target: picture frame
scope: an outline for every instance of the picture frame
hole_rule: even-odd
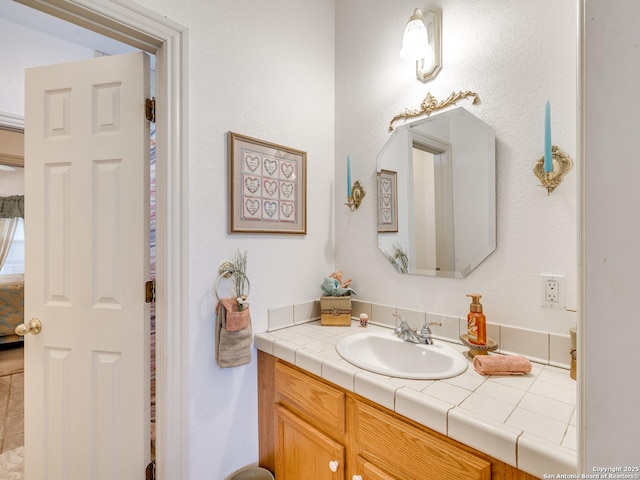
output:
[[[397,172],[382,169],[377,175],[378,201],[378,224],[377,228],[379,233],[392,232],[398,232],[398,207],[397,203],[398,199],[397,184]]]
[[[229,233],[239,233],[306,234],[307,157],[306,152],[232,132],[228,132],[229,185]]]

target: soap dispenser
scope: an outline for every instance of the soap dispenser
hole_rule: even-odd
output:
[[[467,294],[467,297],[472,298],[472,302],[470,305],[470,311],[467,316],[468,322],[468,341],[473,344],[480,345],[485,345],[487,340],[486,333],[486,318],[483,312],[483,308],[480,302],[481,294]]]

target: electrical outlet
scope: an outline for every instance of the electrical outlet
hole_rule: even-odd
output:
[[[559,282],[555,279],[547,279],[545,287],[545,302],[558,303],[558,298]]]
[[[566,293],[565,290],[565,275],[557,275],[541,274],[541,306],[551,308],[565,309],[565,303]]]

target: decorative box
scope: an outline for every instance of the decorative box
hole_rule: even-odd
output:
[[[351,326],[351,314],[352,310],[351,301],[351,296],[322,296],[320,300],[321,316],[321,325],[326,326]]]

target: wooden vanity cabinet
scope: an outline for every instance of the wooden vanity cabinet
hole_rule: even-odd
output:
[[[258,355],[259,449],[259,465],[274,472],[277,480],[460,480],[533,480],[537,478],[414,422],[259,350]]]

